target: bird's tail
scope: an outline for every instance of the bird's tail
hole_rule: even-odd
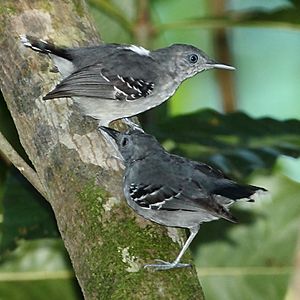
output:
[[[240,199],[249,199],[246,201],[250,202],[254,202],[254,198],[256,194],[261,193],[267,192],[267,190],[261,187],[259,187],[251,185],[243,185],[231,182],[228,183],[220,186],[214,190],[214,194],[220,195],[226,198],[236,201]]]
[[[237,223],[237,219],[229,212],[228,207],[236,201],[240,200],[250,202],[254,202],[256,197],[258,194],[268,192],[264,188],[251,185],[241,185],[234,182],[229,182],[221,184],[218,188],[215,189],[213,193],[221,197],[214,198],[216,199],[218,206],[218,215],[227,220],[232,222]]]
[[[22,35],[21,34],[20,39],[24,46],[32,49],[32,50],[40,52],[46,54],[52,54],[63,58],[68,60],[72,60],[72,59],[68,53],[67,49],[55,46],[54,44],[47,42],[41,39],[38,39],[28,35]]]

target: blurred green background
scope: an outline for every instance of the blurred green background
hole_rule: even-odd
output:
[[[192,246],[198,273],[206,298],[210,300],[261,299],[299,299],[300,295],[295,295],[297,284],[293,276],[300,267],[296,265],[297,244],[299,239],[300,153],[300,91],[299,87],[300,71],[300,1],[276,0],[230,0],[226,1],[184,0],[88,0],[89,8],[104,42],[136,43],[152,49],[175,43],[187,43],[197,46],[219,61],[236,67],[236,72],[216,71],[206,72],[184,82],[172,99],[160,107],[142,115],[141,119],[146,130],[156,136],[168,150],[198,160],[207,161],[237,180],[263,186],[270,191],[269,195],[258,199],[256,203],[238,204],[233,210],[240,222],[237,226],[223,221],[204,224]],[[81,295],[57,229],[55,220],[50,207],[14,169],[11,165],[0,156],[0,299],[83,299]],[[0,129],[25,158],[4,102],[1,98],[0,109]]]

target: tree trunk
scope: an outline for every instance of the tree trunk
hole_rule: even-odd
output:
[[[70,99],[43,101],[42,97],[61,79],[58,73],[51,72],[52,63],[49,58],[24,47],[19,40],[19,35],[26,33],[44,39],[52,40],[61,45],[72,46],[97,44],[99,38],[87,12],[85,3],[79,0],[55,0],[51,1],[29,0],[0,0],[0,87],[17,128],[21,142],[34,168],[32,177],[36,176],[37,182],[28,177],[50,203],[54,211],[61,235],[71,259],[78,280],[86,299],[203,299],[202,291],[194,268],[181,269],[172,271],[155,272],[142,268],[143,264],[151,262],[156,258],[169,259],[175,258],[182,242],[182,232],[165,228],[143,220],[132,212],[123,199],[121,184],[122,178],[122,167],[118,161],[111,156],[111,146],[106,144],[97,130],[97,122],[81,115]],[[26,173],[25,169],[14,162],[21,172]],[[184,260],[190,260],[187,254]]]

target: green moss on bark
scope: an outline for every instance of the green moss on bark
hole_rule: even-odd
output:
[[[17,10],[16,9],[15,5],[14,5],[10,3],[8,1],[6,6],[0,6],[0,15],[2,15],[15,14]]]
[[[84,4],[85,3],[81,0],[74,0],[74,4],[75,12],[76,12],[78,16],[83,17],[85,15],[86,11]]]
[[[46,1],[38,0],[34,1],[24,0],[17,1],[3,0],[0,5],[0,11],[2,19],[1,40],[6,41],[3,45],[3,59],[0,69],[2,77],[6,79],[2,90],[20,133],[22,144],[47,190],[50,203],[54,211],[60,231],[86,299],[202,299],[202,293],[197,280],[197,276],[193,268],[155,273],[141,268],[143,264],[151,262],[156,258],[171,260],[177,256],[180,247],[171,241],[165,228],[142,220],[132,212],[124,201],[115,202],[113,196],[120,195],[121,170],[111,170],[104,158],[100,166],[83,162],[76,150],[69,143],[69,139],[75,132],[84,135],[94,129],[90,126],[86,127],[88,122],[74,112],[70,117],[70,137],[66,127],[57,123],[58,129],[52,128],[51,119],[60,114],[59,109],[49,105],[46,112],[33,100],[40,96],[50,83],[55,84],[54,75],[47,71],[48,66],[38,63],[47,59],[31,54],[32,64],[24,63],[25,50],[20,47],[16,36],[27,31],[39,37],[49,37],[59,45],[85,45],[98,43],[98,37],[84,9],[85,7],[80,0],[70,1]],[[109,190],[110,194],[104,189],[94,184],[94,178]],[[92,152],[98,144],[91,143],[91,158],[96,152]],[[110,148],[104,145],[102,150],[108,152]],[[21,69],[26,69],[28,74],[19,73]],[[28,140],[29,135],[34,141]],[[21,76],[23,80],[16,80]],[[183,259],[187,261],[187,256]]]
[[[85,263],[89,266],[92,276],[86,286],[87,292],[96,294],[102,299],[155,299],[167,297],[169,299],[202,299],[202,295],[194,268],[181,269],[161,272],[156,272],[142,267],[146,263],[152,262],[157,258],[168,260],[173,260],[178,253],[180,247],[167,237],[166,228],[155,224],[145,222],[133,213],[124,200],[107,211],[103,208],[110,198],[109,193],[99,187],[88,184],[79,195],[80,200],[86,208],[87,221],[82,229],[85,233],[88,243],[91,244],[90,240],[99,241],[93,244]],[[186,255],[184,261],[192,262],[190,255]]]

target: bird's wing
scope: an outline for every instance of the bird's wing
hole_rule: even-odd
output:
[[[117,54],[106,57],[106,60],[82,67],[74,72],[58,84],[53,91],[47,94],[44,98],[45,100],[49,99],[74,96],[81,97],[85,97],[98,98],[110,100],[122,100],[131,101],[148,96],[154,91],[155,87],[156,69],[157,63],[149,56],[143,56],[129,50],[119,50]]]
[[[209,177],[217,179],[226,178],[226,177],[221,170],[214,168],[206,164],[205,163],[192,161],[192,165],[195,170],[196,171],[200,172],[204,174]]]
[[[132,183],[129,188],[129,193],[131,198],[136,204],[145,209],[175,211],[181,210],[182,211],[188,211],[192,212],[203,211],[203,210],[208,212],[215,216],[223,218],[236,223],[236,220],[226,208],[221,205],[208,195],[195,183],[191,182],[189,186],[183,185],[178,186],[177,188],[164,185],[142,184],[136,184]],[[191,191],[187,191],[186,188],[190,188],[195,194],[191,196]]]
[[[194,169],[194,172],[199,172],[207,176],[219,179],[222,178],[227,178],[225,174],[220,170],[216,168],[212,167],[207,164],[202,162],[192,161],[183,157],[177,155],[171,154],[170,155],[170,159],[175,163],[179,165],[189,165],[189,167]]]

